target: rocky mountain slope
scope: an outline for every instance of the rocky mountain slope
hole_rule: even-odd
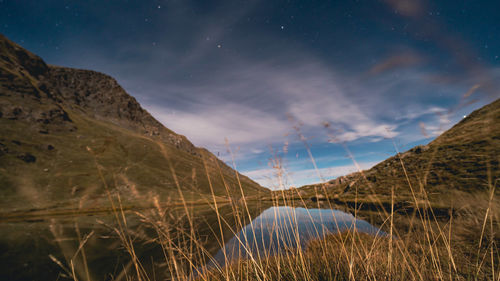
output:
[[[500,176],[500,99],[473,112],[450,129],[428,144],[423,146],[419,146],[389,158],[366,171],[353,173],[328,182],[323,185],[306,186],[300,190],[304,193],[311,192],[315,189],[320,190],[326,189],[329,197],[340,198],[352,198],[356,192],[363,198],[373,195],[390,198],[393,187],[396,198],[411,198],[412,191],[420,197],[423,193],[429,197],[442,199],[451,198],[458,194],[479,192],[484,191],[498,184]]]
[[[78,205],[99,206],[105,199],[105,186],[115,193],[119,193],[125,202],[142,202],[146,199],[157,198],[161,201],[180,199],[179,189],[187,200],[210,196],[211,192],[207,173],[210,177],[215,195],[226,198],[241,196],[238,177],[246,195],[258,196],[269,191],[248,178],[236,172],[205,149],[195,147],[184,137],[166,128],[155,119],[111,77],[94,71],[74,69],[48,65],[40,58],[0,35],[0,206],[7,209],[40,208],[63,205]]]

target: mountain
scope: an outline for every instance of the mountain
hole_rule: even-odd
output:
[[[254,196],[266,194],[268,190],[230,168],[206,149],[196,147],[185,137],[166,128],[153,117],[111,77],[98,72],[48,65],[39,57],[29,52],[0,34],[0,205],[4,209],[46,208],[64,206],[100,206],[107,201],[105,189],[118,194],[125,203],[133,204],[157,197],[160,201],[180,199],[179,188],[186,200],[195,200],[212,196],[207,173],[210,177],[214,193],[222,198],[241,197],[238,177],[245,195]]]
[[[323,185],[313,185],[300,188],[306,194],[314,189],[321,190],[325,187],[329,197],[342,198],[353,198],[356,192],[362,197],[368,197],[373,194],[382,197],[390,198],[393,186],[395,195],[401,199],[411,198],[413,193],[421,195],[423,190],[430,198],[449,199],[458,194],[481,192],[489,189],[500,176],[500,99],[499,99],[473,112],[427,145],[418,146],[389,158],[366,171],[353,173],[330,181]]]

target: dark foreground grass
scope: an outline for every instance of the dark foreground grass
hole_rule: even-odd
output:
[[[129,255],[128,263],[117,267],[124,268],[112,276],[111,280],[244,280],[249,281],[282,280],[286,281],[307,280],[500,280],[500,202],[496,191],[498,181],[492,177],[487,190],[470,193],[450,193],[438,202],[428,197],[425,188],[411,189],[412,196],[401,198],[394,195],[394,188],[390,199],[371,193],[370,203],[381,208],[362,210],[362,204],[367,203],[367,197],[353,196],[354,206],[347,206],[355,218],[366,219],[380,227],[381,231],[378,235],[362,234],[355,229],[342,233],[333,233],[310,242],[306,247],[286,247],[277,255],[271,255],[271,249],[264,249],[264,253],[255,253],[249,250],[253,237],[238,240],[242,248],[241,259],[225,257],[224,263],[217,263],[214,259],[217,249],[225,246],[228,240],[250,223],[259,214],[253,212],[241,186],[241,199],[227,201],[224,214],[211,185],[210,174],[206,168],[207,181],[212,192],[212,198],[206,198],[206,208],[215,213],[210,222],[204,221],[210,227],[200,232],[200,218],[193,216],[192,206],[182,195],[182,186],[177,183],[181,205],[175,215],[169,208],[158,204],[158,197],[154,201],[155,209],[135,212],[149,229],[149,235],[143,235],[128,226],[124,207],[118,194],[107,193],[117,224],[109,227],[114,231],[122,249]],[[57,261],[66,272],[66,276],[74,280],[101,280],[89,277],[92,270],[87,264],[84,250],[87,234],[78,234],[79,245],[74,252],[67,254],[66,261]],[[311,205],[309,198],[290,198],[284,191],[280,197],[274,197],[271,201],[272,206],[288,205],[297,206]],[[152,261],[143,259],[138,253],[145,242],[156,244],[164,254],[158,260]],[[336,204],[317,188],[315,198],[323,197],[327,200],[312,202],[319,207],[335,208]],[[286,235],[299,238],[298,228],[290,233],[281,233],[278,227],[270,232],[272,236]],[[395,207],[402,200],[412,203],[412,208],[395,211]],[[438,215],[434,212],[436,205],[449,209],[448,216]],[[162,264],[160,268],[150,267],[149,264]]]
[[[176,198],[176,206],[165,204],[165,195],[138,189],[136,196],[146,208],[132,210],[128,207],[126,198],[132,191],[119,189],[119,182],[106,179],[124,176],[123,171],[109,174],[109,170],[103,168],[102,162],[106,160],[92,146],[87,153],[103,187],[107,210],[114,216],[114,224],[108,224],[117,247],[129,258],[108,270],[114,274],[102,278],[92,273],[96,270],[91,265],[90,244],[98,235],[93,231],[83,233],[75,226],[77,244],[67,248],[68,237],[58,234],[56,221],[51,226],[51,230],[65,257],[50,257],[64,272],[61,276],[67,279],[78,280],[243,280],[251,281],[280,280],[500,280],[500,207],[498,191],[498,169],[496,165],[485,165],[485,176],[476,179],[478,188],[462,190],[451,185],[444,189],[449,180],[442,179],[439,193],[425,180],[414,183],[405,158],[398,155],[392,163],[399,169],[383,171],[387,175],[397,175],[399,180],[387,185],[384,192],[380,192],[366,179],[370,176],[359,170],[359,176],[366,180],[366,187],[353,186],[341,194],[324,184],[308,189],[274,192],[266,202],[272,206],[288,205],[336,209],[340,203],[357,218],[368,220],[383,231],[377,235],[362,234],[353,229],[344,233],[334,233],[310,242],[306,247],[285,248],[277,255],[272,255],[269,248],[258,254],[248,250],[254,237],[238,240],[243,250],[239,260],[227,257],[218,265],[213,256],[235,235],[258,215],[249,204],[265,197],[254,197],[251,201],[238,173],[232,174],[233,183],[228,182],[220,166],[210,164],[209,158],[201,157],[198,168],[204,173],[196,173],[197,177],[203,177],[204,196],[190,196],[184,191],[189,188],[190,177],[182,179],[186,169],[179,170],[167,149],[154,156],[168,161],[163,173],[169,173],[173,181],[168,195]],[[141,255],[142,250],[153,245],[163,253],[151,260],[152,255]],[[131,212],[141,219],[140,229],[129,225],[128,217]],[[216,215],[209,218],[194,215],[193,208],[205,209]],[[276,159],[279,182],[283,182],[288,174]],[[295,233],[281,233],[277,227],[270,235],[299,237],[298,227]],[[498,157],[498,146],[496,142],[486,147],[491,148],[487,157]],[[79,210],[83,212],[85,203],[74,198]],[[440,170],[430,169],[418,174],[424,179],[426,174]],[[473,180],[458,171],[456,176]],[[204,230],[200,229],[201,224],[208,225]],[[467,151],[461,151],[463,157]]]
[[[282,280],[286,281],[305,280],[500,280],[500,253],[498,247],[500,240],[498,213],[498,206],[484,201],[475,201],[479,206],[461,211],[447,220],[438,220],[427,219],[420,219],[417,211],[411,215],[397,215],[393,217],[393,227],[390,226],[391,217],[387,219],[382,227],[389,234],[375,236],[358,232],[354,230],[338,234],[331,234],[325,237],[311,241],[304,250],[290,249],[279,255],[262,260],[246,260],[233,263],[226,271],[213,271],[199,280]],[[421,210],[421,214],[428,211]]]

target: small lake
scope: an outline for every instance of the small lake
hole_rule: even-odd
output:
[[[339,210],[331,209],[317,209],[283,206],[271,207],[265,210],[249,224],[247,225],[227,242],[223,248],[218,251],[214,258],[216,262],[222,265],[228,260],[236,260],[240,258],[258,257],[262,257],[279,253],[281,250],[300,247],[304,248],[311,239],[322,237],[328,234],[342,233],[346,231],[355,229],[359,232],[375,235],[388,235],[366,221],[360,219],[356,219],[353,215]]]
[[[160,231],[168,233],[170,246],[177,249],[198,247],[194,252],[203,254],[194,262],[182,260],[183,252],[172,253],[184,263],[183,273],[195,276],[198,269],[212,267],[216,264],[223,266],[227,262],[243,258],[273,255],[283,250],[306,246],[311,239],[356,228],[357,231],[377,235],[387,235],[364,220],[354,218],[351,214],[333,209],[317,209],[285,206],[253,205],[247,209],[237,205],[226,204],[216,209],[208,206],[189,206],[189,217],[185,214],[186,209],[172,209],[160,218],[155,210],[137,212],[129,211],[122,218],[126,220],[127,236],[133,243],[137,257],[142,262],[145,271],[160,280],[169,279],[172,257],[165,257],[164,244],[158,243],[158,226],[163,227]],[[25,220],[0,222],[0,280],[68,280],[69,263],[74,262],[76,274],[79,280],[113,280],[134,273],[130,258],[115,230],[118,225],[118,217],[110,214],[99,215],[38,218],[30,221]],[[190,224],[194,229],[197,241],[190,243]],[[162,220],[162,224],[150,224]],[[84,248],[79,246],[84,240]],[[190,217],[191,221],[184,219]]]

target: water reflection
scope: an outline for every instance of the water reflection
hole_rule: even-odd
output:
[[[236,233],[250,222],[248,214],[238,204],[226,204],[219,207],[217,211],[210,205],[197,205],[173,208],[130,211],[120,214],[105,213],[88,216],[45,217],[32,220],[0,221],[0,280],[72,280],[72,263],[77,280],[124,280],[136,274],[133,262],[124,240],[128,240],[141,264],[141,271],[160,280],[168,279],[174,269],[172,265],[174,258],[176,270],[181,270],[186,276],[192,274],[193,265],[199,266],[204,264]],[[249,206],[250,217],[256,217],[266,208],[257,203]],[[193,232],[190,226],[194,226]]]
[[[223,266],[227,260],[233,260],[259,254],[263,252],[268,255],[289,247],[303,247],[311,238],[337,231],[341,231],[354,227],[363,232],[377,234],[379,230],[363,220],[355,220],[352,215],[337,210],[327,209],[313,209],[286,207],[271,207],[260,203],[244,207],[233,204],[222,205],[216,210],[209,205],[193,206],[160,210],[152,210],[130,211],[123,214],[103,214],[91,216],[76,216],[44,218],[33,221],[0,222],[0,280],[71,280],[72,271],[79,280],[124,280],[137,274],[133,261],[124,239],[131,245],[145,275],[155,279],[164,280],[179,272],[185,276],[196,276],[199,269],[213,266],[216,263]]]
[[[224,265],[227,260],[235,260],[241,258],[269,256],[277,253],[285,249],[301,247],[305,247],[308,241],[314,238],[321,237],[327,234],[334,233],[338,233],[355,229],[360,232],[376,235],[385,235],[387,234],[363,220],[357,219],[352,215],[335,209],[313,209],[299,208],[284,206],[267,208],[263,213],[246,226],[236,235],[216,254],[215,259],[219,265]],[[210,266],[214,266],[213,262]]]

